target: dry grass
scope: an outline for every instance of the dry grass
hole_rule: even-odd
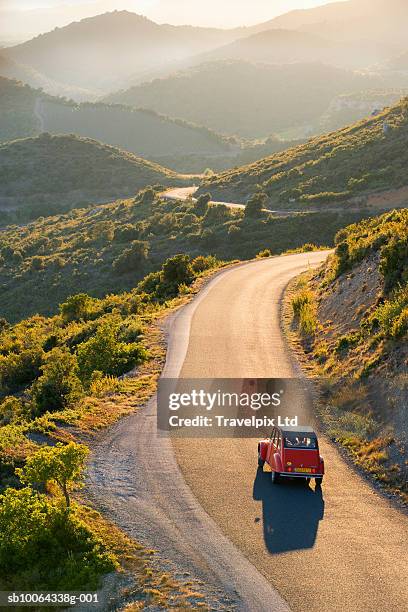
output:
[[[328,327],[316,326],[314,335],[306,338],[299,323],[304,304],[316,304],[319,300],[319,280],[315,275],[309,273],[301,276],[290,284],[287,291],[283,310],[285,329],[291,343],[304,369],[309,376],[316,379],[319,398],[316,407],[322,429],[331,439],[345,448],[355,465],[379,483],[388,491],[398,496],[403,502],[408,503],[408,486],[406,480],[406,469],[401,461],[403,454],[393,434],[392,427],[384,424],[386,415],[373,405],[370,397],[371,381],[368,375],[381,364],[384,352],[383,343],[374,342],[366,345],[351,335],[338,337],[335,326],[331,321]]]
[[[178,581],[171,574],[162,572],[156,559],[156,552],[146,548],[131,539],[112,523],[104,518],[99,512],[86,505],[77,505],[78,514],[85,524],[102,540],[109,551],[116,559],[119,565],[119,573],[116,577],[114,587],[116,599],[115,606],[120,605],[120,609],[128,611],[142,610],[152,605],[156,605],[158,610],[177,609],[182,610],[209,609],[204,601],[204,595],[197,591],[191,581]],[[109,581],[109,590],[113,586]]]

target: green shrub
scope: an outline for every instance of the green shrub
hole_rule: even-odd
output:
[[[226,206],[222,204],[211,204],[208,208],[205,214],[204,219],[204,224],[213,226],[214,225],[218,225],[224,223],[231,218],[231,213],[230,209]]]
[[[0,426],[22,421],[30,416],[30,410],[26,407],[21,398],[13,397],[15,396],[9,396],[4,398],[0,405]]]
[[[192,260],[191,265],[192,270],[195,274],[199,274],[209,269],[217,268],[219,264],[219,260],[215,257],[211,255],[206,256],[199,256]]]
[[[78,377],[78,366],[76,357],[67,351],[59,348],[54,348],[46,357],[45,363],[42,367],[42,374],[34,383],[31,390],[33,400],[40,414],[49,411],[55,411],[62,410],[74,404],[81,396],[83,391],[81,382]]]
[[[29,384],[39,376],[41,366],[43,362],[44,354],[42,348],[38,347],[22,350],[18,353],[11,352],[6,356],[0,354],[0,394],[10,391],[17,391],[21,386]]]
[[[313,304],[313,295],[311,291],[307,288],[303,288],[295,294],[295,295],[292,299],[292,307],[294,315],[298,317],[300,314],[302,307],[306,304]]]
[[[114,240],[118,242],[130,242],[138,239],[140,231],[135,225],[128,224],[124,224],[114,229]]]
[[[373,323],[378,322],[380,329],[384,332],[386,336],[397,338],[404,336],[406,332],[406,323],[408,304],[408,284],[406,286],[395,291],[389,300],[387,300],[375,310],[371,317]]]
[[[189,256],[183,254],[179,254],[166,260],[162,267],[161,276],[161,281],[169,292],[169,294],[173,293],[177,293],[177,289],[180,284],[184,284],[189,285],[194,279],[194,274],[191,265]]]
[[[140,344],[134,343],[128,344],[119,340],[119,331],[117,326],[109,322],[105,322],[98,327],[95,335],[86,342],[79,345],[77,355],[80,375],[82,380],[87,384],[90,380],[95,369],[103,373],[117,376],[125,373],[129,371],[138,364],[144,361],[147,357],[146,351]]]
[[[9,488],[0,497],[0,571],[3,583],[7,588],[29,590],[74,590],[97,589],[101,576],[115,568],[115,561],[106,551],[101,541],[79,520],[74,511],[69,514],[56,503],[28,488],[17,490]]]
[[[129,248],[125,249],[113,262],[113,267],[114,271],[120,274],[124,274],[132,272],[141,268],[146,262],[148,257],[149,247],[148,242],[138,240],[134,240]]]
[[[356,345],[359,341],[361,336],[358,332],[354,332],[346,335],[341,336],[336,342],[335,351],[338,353],[342,351],[346,350]]]
[[[302,334],[306,336],[313,336],[317,329],[318,325],[316,310],[312,303],[305,303],[300,307],[299,318],[299,329]]]
[[[261,251],[256,255],[256,257],[257,259],[268,258],[272,256],[272,251],[271,253],[270,249],[265,249]]]
[[[96,300],[88,295],[83,293],[70,296],[67,301],[60,305],[60,312],[62,319],[66,322],[84,320],[88,319],[95,315],[95,308]]]

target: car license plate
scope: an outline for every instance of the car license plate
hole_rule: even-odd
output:
[[[311,473],[312,469],[310,468],[295,468],[296,473],[297,472],[306,473]]]

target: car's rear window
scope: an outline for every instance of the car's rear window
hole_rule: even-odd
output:
[[[285,448],[298,449],[317,449],[317,441],[316,437],[309,434],[305,434],[296,432],[296,433],[285,434],[284,439],[284,444]]]

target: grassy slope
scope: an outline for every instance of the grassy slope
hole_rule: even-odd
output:
[[[146,272],[157,269],[166,258],[181,252],[195,256],[201,254],[214,254],[223,259],[247,258],[254,257],[260,250],[268,248],[277,253],[311,242],[320,245],[331,244],[336,231],[358,217],[337,214],[303,215],[288,219],[275,219],[265,214],[261,219],[244,220],[242,210],[212,209],[203,217],[193,203],[156,200],[152,203],[141,195],[134,200],[119,201],[94,208],[75,210],[68,214],[38,220],[25,227],[8,229],[0,234],[0,283],[3,290],[0,294],[0,315],[14,321],[35,312],[49,314],[70,294],[86,291],[95,296],[102,296],[111,292],[130,289]],[[113,267],[114,260],[127,249],[134,239],[149,242],[150,253],[145,264],[130,266],[128,272],[119,274]]]
[[[267,193],[273,206],[289,206],[289,200],[293,199],[292,206],[299,207],[299,203],[305,204],[305,209],[311,204],[326,204],[337,200],[345,201],[354,196],[362,196],[375,190],[399,188],[408,184],[406,169],[408,158],[408,150],[406,146],[408,131],[408,119],[407,102],[402,102],[376,116],[332,133],[310,140],[305,144],[264,159],[253,164],[222,173],[206,180],[202,187],[202,191],[210,191],[215,199],[227,201],[245,201],[248,197],[261,188]],[[384,124],[388,126],[388,133],[384,133]]]
[[[262,64],[254,64],[244,61],[222,61],[205,63],[193,68],[108,96],[108,100],[131,105],[151,108],[159,112],[197,122],[215,130],[248,138],[265,137],[276,131],[307,125],[313,126],[335,96],[339,94],[379,86],[378,80],[320,64],[292,64],[281,66]]]
[[[90,139],[80,138],[74,135],[54,136],[43,134],[38,137],[17,140],[0,145],[0,208],[16,208],[20,218],[33,218],[37,216],[65,210],[78,205],[83,205],[130,195],[150,184],[179,184],[184,181],[175,173],[131,154]]]
[[[309,367],[332,384],[325,384],[324,405],[321,415],[330,435],[348,449],[356,463],[388,487],[396,489],[408,500],[406,456],[408,452],[407,381],[408,293],[408,208],[369,219],[341,230],[336,238],[336,253],[324,270],[313,276],[308,286],[300,288],[297,295],[306,303],[298,313],[297,321],[302,332],[302,343],[307,351]]]

